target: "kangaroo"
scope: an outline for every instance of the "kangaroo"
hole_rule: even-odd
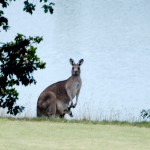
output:
[[[64,110],[64,114],[58,114],[59,117],[62,118],[64,118],[64,115],[67,114],[71,117],[73,117],[72,111],[71,110],[71,106],[70,108],[69,106],[67,110]],[[56,115],[56,116],[57,116],[57,115]]]
[[[82,83],[80,76],[80,67],[83,63],[84,59],[80,59],[78,63],[76,64],[73,59],[70,58],[70,63],[72,66],[72,72],[71,77],[70,77],[66,80],[55,83],[47,87],[40,95],[37,102],[37,116],[39,117],[43,116],[54,117],[58,116],[63,118],[65,114],[70,114],[68,115],[73,116],[71,110],[69,109],[74,108],[75,108],[78,102],[78,98],[80,91]],[[76,99],[75,104],[73,104],[73,100],[76,95]]]

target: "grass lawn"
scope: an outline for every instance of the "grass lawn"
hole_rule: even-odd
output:
[[[148,126],[135,126],[131,124],[121,124],[117,123],[112,124],[108,123],[86,123],[78,121],[73,123],[74,122],[60,121],[53,121],[41,120],[43,121],[35,120],[30,120],[20,119],[22,120],[16,119],[0,118],[0,150],[150,150],[150,125],[148,122]]]

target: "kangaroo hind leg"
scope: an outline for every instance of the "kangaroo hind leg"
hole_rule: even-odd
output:
[[[47,108],[46,113],[48,117],[52,118],[56,116],[56,97],[55,96],[51,91],[49,99],[50,102]]]

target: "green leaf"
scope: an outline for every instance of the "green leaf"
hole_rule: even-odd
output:
[[[21,84],[26,86],[30,84],[36,84],[36,81],[33,76],[33,72],[39,69],[41,69],[45,68],[46,63],[41,61],[37,54],[36,55],[37,49],[36,44],[39,44],[43,39],[44,38],[38,36],[34,37],[28,37],[28,38],[22,34],[17,34],[17,35],[13,41],[5,44],[0,47],[0,98],[0,107],[9,109],[7,113],[14,115],[23,111],[24,107],[20,106],[16,107],[15,104],[16,104],[16,100],[18,100],[18,93],[14,87]]]
[[[1,17],[4,13],[4,12],[0,10],[0,15]]]
[[[32,5],[34,4],[28,2],[28,0],[27,0],[25,1],[24,2],[24,6],[23,10],[31,14],[32,16],[33,12],[34,10],[35,12],[35,9],[36,5]]]

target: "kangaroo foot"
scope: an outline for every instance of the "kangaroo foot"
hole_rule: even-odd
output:
[[[72,111],[70,110],[71,108],[69,106],[68,108],[64,110],[64,114],[67,114],[71,117],[73,117]]]
[[[73,117],[73,114],[71,112],[70,117]]]

